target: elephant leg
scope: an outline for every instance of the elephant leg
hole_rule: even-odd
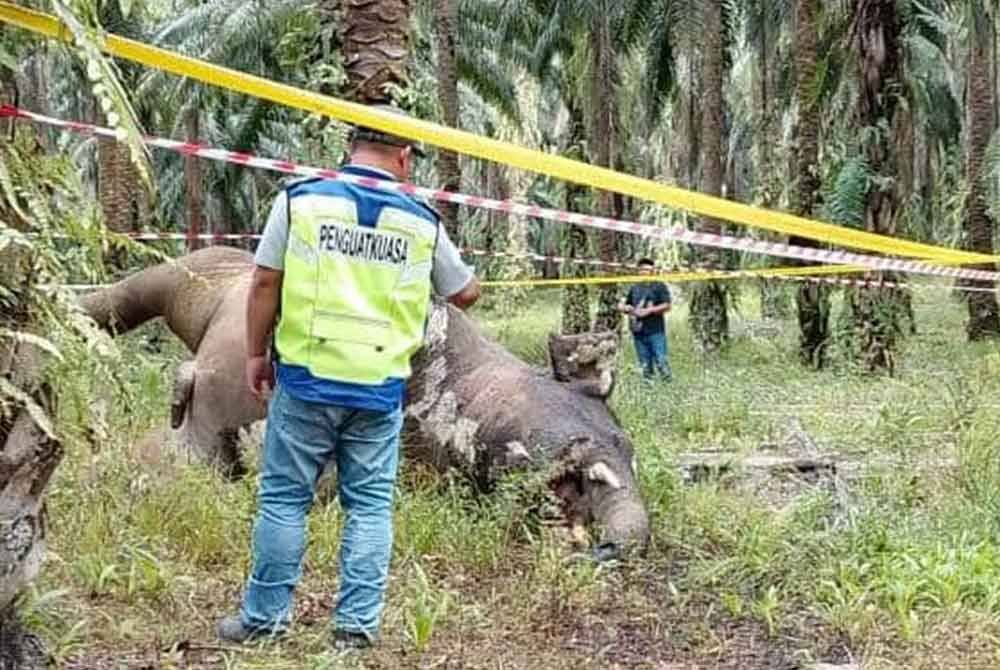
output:
[[[174,391],[174,420],[181,412],[183,424],[181,430],[184,443],[192,458],[210,465],[230,479],[240,479],[247,471],[242,458],[241,432],[266,416],[266,405],[253,397],[245,383],[243,373],[244,360],[241,343],[230,341],[229,336],[236,327],[224,328],[225,324],[221,322],[209,329],[193,363],[182,365],[178,371]]]
[[[238,480],[245,476],[247,472],[242,460],[240,450],[240,428],[225,428],[219,432],[219,441],[212,464],[220,470],[223,475],[232,481]]]
[[[190,458],[209,465],[231,480],[237,480],[247,473],[241,457],[241,447],[240,432],[241,428],[249,427],[249,424],[233,425],[224,420],[210,403],[198,397],[204,385],[200,385],[188,405],[188,411],[180,432],[182,445]]]

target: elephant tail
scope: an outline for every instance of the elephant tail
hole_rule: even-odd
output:
[[[189,360],[182,363],[175,374],[171,404],[171,428],[178,429],[183,424],[187,409],[193,394],[196,376],[196,366],[194,361]]]

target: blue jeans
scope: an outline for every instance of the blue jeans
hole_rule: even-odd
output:
[[[382,413],[300,401],[278,386],[270,403],[259,488],[259,508],[253,532],[253,570],[246,587],[241,610],[242,624],[253,631],[281,632],[289,626],[293,591],[300,578],[306,539],[306,517],[312,505],[318,479],[331,459],[337,466],[338,497],[346,515],[340,550],[340,576],[334,623],[338,630],[377,634],[383,604],[392,547],[392,503],[397,471],[402,410]]]
[[[668,346],[665,332],[651,334],[634,335],[633,338],[639,366],[643,369],[643,373],[646,378],[652,378],[654,374],[654,367],[667,381],[673,377],[667,357],[668,351]]]

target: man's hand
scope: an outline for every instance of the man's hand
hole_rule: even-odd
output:
[[[618,305],[618,311],[625,314],[632,314],[634,311],[634,306],[622,303]]]
[[[481,290],[479,281],[476,277],[472,277],[463,289],[448,298],[450,303],[462,310],[466,310],[478,301],[481,294]]]
[[[632,311],[634,316],[641,319],[647,317],[649,314],[649,310],[645,308],[637,308]]]
[[[261,401],[265,401],[273,388],[274,384],[273,368],[267,355],[261,355],[257,356],[248,356],[246,364],[246,377],[248,385],[252,394]]]

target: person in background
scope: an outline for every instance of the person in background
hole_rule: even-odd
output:
[[[334,616],[333,646],[343,651],[369,646],[377,639],[392,550],[392,505],[397,473],[403,399],[412,356],[422,344],[432,290],[461,309],[469,308],[479,298],[479,285],[429,206],[407,195],[330,180],[310,179],[292,183],[277,196],[258,248],[247,306],[246,377],[252,393],[263,400],[274,387],[270,400],[252,545],[253,565],[238,614],[220,620],[217,633],[223,641],[242,642],[284,634],[290,623],[293,590],[300,579],[306,539],[306,517],[314,501],[317,481],[329,462],[336,464],[338,497],[346,517],[341,539],[339,585]],[[409,180],[415,147],[407,140],[361,127],[353,134],[346,174],[392,181]]]
[[[637,358],[645,378],[654,379],[654,373],[659,373],[665,381],[672,381],[672,372],[669,364],[665,314],[671,309],[671,294],[665,283],[657,281],[649,281],[633,285],[629,290],[625,298],[619,305],[619,311],[627,315],[634,342]],[[640,274],[653,275],[655,265],[652,259],[644,258],[639,261]]]

